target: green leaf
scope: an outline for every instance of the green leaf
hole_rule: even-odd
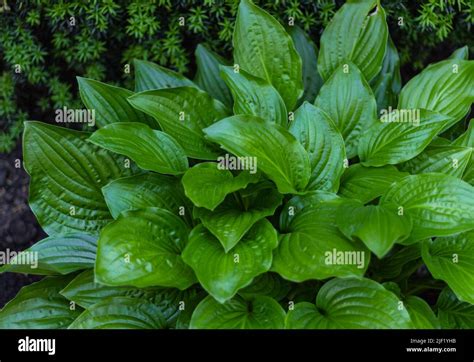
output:
[[[148,207],[157,207],[167,210],[176,215],[182,216],[181,209],[185,212],[183,217],[186,222],[191,225],[192,223],[190,210],[192,206],[185,196],[183,188],[179,180],[170,176],[162,175],[150,173],[138,175],[118,179],[111,182],[102,188],[106,203],[114,219],[116,219],[122,211],[140,209]]]
[[[390,185],[395,182],[408,175],[408,173],[400,172],[393,166],[389,165],[381,167],[365,167],[359,163],[350,166],[344,173],[341,178],[341,184],[339,190],[340,195],[349,199],[355,199],[360,201],[365,204],[384,194]]]
[[[69,327],[69,329],[165,329],[166,322],[159,307],[148,301],[135,298],[125,297],[115,297],[103,300],[84,311]]]
[[[51,236],[73,232],[81,232],[97,234],[101,228],[112,220],[101,192],[101,187],[116,178],[131,175],[131,170],[126,168],[122,158],[117,156],[86,141],[90,134],[53,126],[40,122],[26,122],[23,138],[23,150],[25,169],[31,177],[30,186],[29,204],[43,229]]]
[[[277,233],[269,221],[261,220],[252,227],[235,247],[226,252],[222,247],[220,243],[203,225],[199,225],[191,232],[188,243],[183,253],[183,260],[194,270],[199,281],[206,291],[221,303],[234,297],[238,290],[250,284],[256,276],[269,270],[272,263],[272,250],[276,248],[278,244]]]
[[[370,254],[361,242],[351,242],[337,229],[335,214],[342,201],[338,198],[329,200],[312,201],[310,205],[298,210],[291,201],[284,209],[293,208],[294,217],[290,219],[288,227],[281,225],[282,231],[287,233],[281,236],[279,246],[275,251],[272,269],[286,279],[296,282],[300,282],[312,279],[324,279],[335,276],[362,276],[367,268],[370,258]]]
[[[198,159],[215,159],[217,156],[218,149],[204,139],[202,129],[211,125],[217,121],[228,116],[229,112],[227,108],[221,103],[204,92],[192,87],[181,87],[177,88],[154,90],[138,93],[128,98],[132,106],[154,117],[159,123],[162,129],[172,137],[182,146],[185,151],[187,156]]]
[[[117,122],[139,122],[147,124],[152,127],[156,128],[157,124],[154,120],[143,113],[131,107],[126,99],[135,93],[126,89],[110,85],[87,78],[77,77],[80,96],[84,104],[89,110],[94,111],[95,117],[95,123],[99,128],[109,124]]]
[[[147,125],[143,124],[127,122],[111,124],[98,130],[91,135],[88,140],[93,143],[110,151],[124,155],[131,158],[140,168],[166,174],[178,175],[185,172],[188,167],[188,161],[184,151],[177,141],[167,134],[163,132],[151,129]]]
[[[305,188],[309,180],[310,174],[310,164],[308,155],[303,147],[292,134],[282,127],[276,124],[268,122],[254,116],[246,115],[240,115],[227,118],[218,122],[204,130],[207,138],[222,145],[224,149],[240,157],[254,157],[258,164],[258,168],[268,176],[277,186],[280,193],[297,193]]]
[[[474,61],[469,61],[457,59],[450,59],[433,64],[424,69],[421,73],[410,80],[403,88],[400,93],[398,109],[418,109],[422,108],[434,111],[450,117],[452,119],[443,127],[443,131],[449,128],[464,117],[469,112],[474,99]]]
[[[430,146],[424,151],[416,157],[400,165],[401,170],[414,174],[436,172],[454,176],[454,177],[461,178],[472,156],[473,150],[471,147],[462,147],[447,145],[449,146]]]
[[[220,76],[220,71],[219,67],[223,65],[229,65],[229,62],[210,50],[204,44],[198,44],[195,53],[197,69],[195,77],[195,81],[199,86],[202,89],[209,93],[214,98],[220,101],[228,107],[232,107],[232,102],[233,104],[231,93],[223,80]]]
[[[347,63],[347,71],[344,65],[336,69],[329,79],[323,85],[315,102],[316,106],[326,112],[333,121],[341,133],[345,141],[346,151],[348,158],[354,157],[357,152],[357,145],[360,138],[372,124],[376,124],[377,114],[377,106],[372,91],[358,68],[353,63]]]
[[[469,49],[467,45],[466,46],[459,48],[453,52],[449,58],[450,59],[455,59],[468,60],[469,56]]]
[[[58,277],[47,277],[38,282],[34,283],[22,288],[15,298],[8,302],[0,312],[0,329],[64,329],[81,313],[81,309],[77,307],[71,311],[69,301],[59,294],[59,291],[72,279],[71,276],[60,276]]]
[[[444,115],[430,111],[421,109],[414,113],[401,113],[396,111],[384,116],[363,135],[358,146],[358,154],[364,166],[383,166],[389,164],[395,164],[403,162],[413,158],[422,152],[442,129],[449,122],[450,118]]]
[[[101,232],[98,244],[97,260],[95,268],[96,274],[96,281],[103,284],[113,286],[119,286],[123,285],[139,287],[159,286],[166,287],[173,287],[183,290],[195,283],[195,276],[191,269],[182,261],[181,254],[187,242],[189,229],[179,217],[165,210],[157,208],[147,208],[139,210],[125,211],[114,221],[105,227]]]
[[[376,101],[377,101],[378,111],[392,107],[396,107],[398,95],[400,91],[401,87],[400,59],[396,48],[390,36],[388,38],[387,47],[381,70],[375,78],[370,83],[373,90]]]
[[[344,162],[346,157],[343,138],[331,119],[327,114],[309,103],[305,102],[295,113],[295,119],[291,124],[289,130],[299,141],[308,152],[312,173],[308,184],[306,188],[309,190],[322,190],[336,192],[339,187],[339,180],[344,170]]]
[[[209,296],[198,305],[193,314],[190,325],[190,329],[280,329],[284,328],[285,313],[282,307],[276,301],[269,297],[265,296],[258,296],[251,300],[247,300],[239,296],[237,296],[231,300],[221,304]]]
[[[437,302],[438,316],[442,329],[474,329],[474,305],[458,300],[453,292],[447,287],[441,292]]]
[[[255,181],[252,174],[247,171],[243,171],[235,177],[229,170],[225,169],[223,163],[215,163],[208,162],[198,164],[186,171],[182,179],[182,183],[187,197],[197,206],[206,208],[213,211],[218,205],[222,203],[227,195],[231,193],[246,187],[250,182]]]
[[[350,61],[357,65],[361,70],[366,80],[369,81],[377,75],[381,68],[385,53],[388,36],[388,30],[385,13],[378,0],[362,0],[360,1],[348,1],[338,10],[321,36],[318,69],[323,79],[328,79],[331,75],[340,65]]]
[[[375,259],[373,265],[371,266],[375,275],[380,278],[386,280],[394,279],[401,280],[405,279],[418,269],[421,265],[421,252],[419,244],[415,244],[409,246],[403,247],[398,250],[395,250],[381,260]]]
[[[460,300],[474,304],[474,231],[472,231],[449,237],[442,237],[423,242],[422,253],[423,260],[428,269],[435,279],[440,279],[446,282]]]
[[[97,245],[97,237],[92,235],[77,233],[73,233],[48,237],[38,242],[15,257],[6,265],[0,268],[0,272],[11,272],[42,275],[61,274],[68,274],[76,271],[93,267],[95,261]],[[25,256],[27,261],[30,256],[35,256],[35,263],[27,265],[23,264]]]
[[[205,227],[220,241],[221,245],[226,252],[232,249],[257,221],[274,214],[277,207],[281,204],[282,196],[274,188],[265,188],[245,196],[233,194],[226,197],[225,201],[221,204],[213,211],[203,208],[194,208],[194,217],[200,219]],[[250,188],[257,188],[257,185]]]
[[[134,59],[135,81],[135,91],[140,92],[148,90],[171,88],[186,86],[197,87],[194,83],[180,74],[160,66],[154,63],[142,60]]]
[[[454,146],[473,147],[474,147],[474,119],[471,119],[468,124],[468,128],[465,132],[452,142],[453,147]]]
[[[221,67],[221,76],[231,91],[234,101],[233,111],[235,115],[244,114],[255,115],[267,121],[274,122],[282,126],[286,127],[288,122],[288,117],[286,108],[283,100],[278,92],[269,82],[264,79],[256,77],[242,70],[236,73],[232,67]]]
[[[238,294],[246,299],[250,299],[258,295],[268,296],[278,301],[280,301],[286,297],[289,292],[291,288],[291,283],[285,280],[275,273],[267,272],[256,277],[249,286],[239,290]]]
[[[409,296],[404,300],[404,304],[410,315],[413,324],[415,328],[420,329],[440,329],[440,323],[433,311],[427,303],[422,299],[418,297],[414,296]]]
[[[405,308],[400,309],[401,301],[392,293],[379,284],[369,279],[360,278],[335,278],[324,284],[318,293],[315,304],[304,302],[296,304],[287,316],[286,323],[287,328],[298,329],[403,329],[412,327],[410,316]]]
[[[441,236],[447,236],[474,228],[474,188],[465,182],[454,177],[437,173],[422,174],[407,176],[391,186],[381,200],[381,205],[396,205],[398,212],[402,212],[411,216],[413,223],[413,229],[411,237],[413,241],[421,240],[428,237]]]
[[[323,83],[323,81],[317,69],[318,48],[304,31],[299,26],[290,26],[289,33],[293,40],[296,49],[302,60],[302,68],[304,91],[303,95],[300,99],[299,102],[307,101],[313,103]]]
[[[255,5],[249,0],[242,0],[239,5],[233,37],[234,53],[235,62],[244,70],[257,77],[265,79],[275,87],[285,102],[287,110],[292,110],[303,92],[302,71],[302,63],[291,38],[280,23],[265,11]]]
[[[412,222],[409,216],[405,215],[400,215],[395,212],[380,205],[369,205],[365,206],[357,202],[352,202],[342,203],[337,212],[336,219],[336,223],[343,234],[347,237],[353,239],[354,236],[361,240],[377,257],[381,258],[388,253],[395,243],[400,242],[409,237],[412,227]]]

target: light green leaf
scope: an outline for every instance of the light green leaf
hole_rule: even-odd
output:
[[[239,290],[238,294],[246,299],[250,299],[258,295],[268,296],[278,301],[280,301],[286,297],[289,292],[291,288],[291,283],[285,280],[275,273],[267,272],[256,277],[250,285],[244,288]]]
[[[135,91],[140,92],[148,90],[171,88],[186,86],[197,87],[194,83],[180,74],[178,73],[160,66],[154,63],[142,60],[134,59],[135,81]]]
[[[450,59],[433,64],[424,69],[421,73],[410,80],[403,88],[400,93],[398,109],[418,109],[422,108],[434,111],[450,117],[452,119],[443,127],[443,131],[449,128],[464,117],[469,112],[474,99],[474,61],[469,61],[457,59]]]
[[[247,300],[238,296],[223,304],[219,303],[210,296],[208,296],[198,305],[193,314],[190,325],[191,329],[284,329],[285,311],[276,301],[269,297],[265,296],[258,296],[251,300]]]
[[[420,329],[440,329],[440,323],[438,319],[429,305],[422,299],[418,297],[414,296],[409,296],[403,301],[405,306],[409,313],[413,324],[415,328]]]
[[[286,279],[291,281],[300,282],[313,279],[324,279],[335,276],[362,276],[367,268],[370,258],[370,254],[361,242],[352,242],[343,235],[337,228],[335,214],[342,201],[338,198],[330,200],[320,200],[298,210],[294,209],[294,216],[290,219],[288,227],[281,225],[282,232],[286,233],[281,236],[279,246],[275,251],[272,269]]]
[[[376,282],[366,278],[335,278],[324,284],[318,293],[315,304],[305,302],[297,303],[287,316],[286,327],[292,329],[407,329],[412,327],[409,314],[405,308],[400,309],[400,300],[392,293]]]
[[[70,309],[69,301],[59,294],[59,291],[72,279],[71,276],[60,276],[58,277],[47,277],[38,282],[29,285],[22,288],[18,294],[12,300],[8,302],[0,312],[0,329],[64,329],[80,314],[82,309],[78,307],[74,310]]]
[[[454,177],[437,173],[422,174],[407,176],[390,187],[387,192],[381,199],[380,205],[396,205],[398,213],[401,211],[411,216],[413,223],[413,229],[411,237],[413,241],[421,240],[428,237],[441,236],[447,236],[474,228],[474,188],[465,182]]]
[[[192,206],[185,196],[183,188],[179,180],[170,176],[162,175],[150,173],[138,175],[118,179],[111,182],[102,188],[106,203],[114,219],[118,217],[121,212],[128,210],[135,210],[150,207],[157,207],[167,210],[176,215],[181,216],[181,209],[185,212],[183,218],[188,224],[192,224],[190,211]]]
[[[278,246],[277,232],[267,220],[261,220],[252,227],[235,247],[226,252],[222,247],[220,243],[203,225],[199,225],[191,232],[188,243],[183,253],[183,260],[194,270],[199,281],[206,291],[221,303],[234,297],[238,290],[250,284],[256,276],[269,270],[272,263],[272,250]]]
[[[211,125],[217,121],[228,116],[229,112],[227,108],[221,103],[204,92],[192,87],[179,87],[177,88],[154,90],[138,93],[128,98],[132,106],[154,117],[159,123],[162,129],[172,137],[182,146],[185,151],[187,156],[198,159],[215,159],[219,149],[205,140],[202,129]]]
[[[250,229],[255,223],[265,217],[273,215],[277,207],[281,204],[282,196],[274,188],[267,188],[260,190],[257,189],[255,193],[249,193],[249,195],[236,194],[228,195],[223,203],[221,204],[213,211],[203,208],[194,208],[194,217],[200,219],[205,227],[220,241],[224,250],[227,251],[231,250]],[[250,186],[251,189],[260,187],[257,185],[255,186]]]
[[[337,211],[336,222],[341,232],[348,238],[353,239],[354,236],[361,240],[379,259],[388,253],[395,243],[400,242],[409,237],[412,227],[412,222],[409,216],[405,215],[400,215],[395,212],[380,205],[369,205],[365,206],[357,202],[343,202]]]
[[[188,161],[184,151],[177,141],[167,134],[161,131],[153,130],[144,124],[126,122],[121,123],[111,124],[98,130],[91,135],[88,140],[93,143],[110,151],[124,155],[135,161],[140,168],[166,174],[178,175],[185,172],[188,167]]]
[[[449,58],[450,59],[457,59],[468,60],[469,56],[469,49],[467,45],[466,45],[454,51]]]
[[[115,297],[103,300],[84,311],[69,327],[69,329],[164,329],[166,325],[166,321],[159,307],[148,301],[135,298],[125,297]]]
[[[234,56],[235,62],[244,70],[257,77],[265,79],[275,87],[285,101],[287,110],[292,110],[303,92],[302,71],[302,63],[291,38],[280,23],[265,11],[255,5],[249,0],[241,0],[239,7],[233,36]]]
[[[448,145],[449,146],[430,146],[424,151],[416,157],[400,165],[400,169],[414,174],[436,172],[454,176],[454,177],[461,178],[472,156],[473,150],[471,147],[460,147]]]
[[[344,64],[336,69],[322,87],[315,102],[316,106],[326,112],[333,121],[341,133],[345,141],[346,151],[348,158],[354,157],[357,152],[357,145],[361,136],[364,134],[369,127],[376,123],[377,115],[377,105],[372,91],[358,68],[352,63],[347,63],[347,72]]]
[[[321,37],[318,64],[319,71],[323,79],[328,79],[331,75],[340,65],[350,61],[357,65],[361,70],[366,80],[369,81],[377,75],[381,68],[385,53],[388,35],[388,30],[385,13],[378,0],[363,0],[359,1],[347,1],[336,13],[329,24],[325,29]]]
[[[38,242],[15,257],[6,265],[0,268],[0,272],[11,272],[40,275],[63,274],[68,274],[76,271],[93,267],[95,261],[97,245],[97,237],[91,235],[79,233],[72,233],[61,235],[48,237]],[[25,260],[34,262],[26,265],[24,263]]]
[[[327,114],[309,103],[305,102],[295,113],[295,119],[291,124],[289,130],[301,143],[308,153],[310,161],[312,173],[308,184],[306,188],[309,190],[322,190],[336,192],[339,187],[339,180],[344,170],[344,161],[346,157],[343,138],[337,128]]]
[[[302,60],[302,68],[304,91],[303,96],[300,98],[299,102],[307,101],[313,103],[323,83],[323,81],[317,69],[318,48],[304,31],[299,26],[290,26],[289,33],[293,40],[296,49]]]
[[[223,65],[230,65],[230,62],[229,62],[210,50],[204,44],[198,44],[195,53],[197,69],[195,77],[195,81],[199,86],[202,89],[209,93],[213,98],[217,99],[230,108],[233,104],[231,93],[223,80],[220,76],[220,72],[219,67]]]
[[[385,115],[364,134],[358,145],[358,154],[364,166],[383,166],[389,164],[395,164],[403,162],[413,158],[422,152],[450,120],[447,116],[434,112],[422,109],[417,112],[403,113],[395,111],[387,115]]]
[[[442,329],[474,329],[474,305],[458,300],[455,294],[447,287],[441,292],[437,302],[438,316]]]
[[[203,130],[207,138],[222,145],[224,149],[240,157],[254,157],[258,163],[257,167],[269,177],[277,186],[280,193],[297,193],[305,188],[309,180],[310,174],[310,164],[308,155],[303,147],[292,134],[282,127],[276,124],[268,122],[254,116],[246,115],[228,117]]]
[[[139,210],[125,211],[114,221],[108,225],[102,230],[98,243],[97,259],[95,269],[97,282],[112,286],[124,286],[147,287],[152,286],[173,287],[183,290],[195,283],[195,277],[193,271],[182,261],[181,254],[187,242],[189,229],[179,217],[165,210],[157,208],[147,208]]]
[[[468,232],[449,237],[442,237],[423,242],[422,253],[423,260],[428,269],[435,279],[440,279],[446,282],[460,300],[474,304],[474,231]]]
[[[365,204],[384,194],[390,185],[395,182],[408,175],[408,173],[400,172],[393,166],[389,165],[381,167],[364,167],[359,163],[350,166],[344,173],[341,178],[341,184],[339,190],[340,195],[349,199],[355,199],[360,201]]]
[[[213,211],[225,198],[229,194],[246,187],[251,181],[256,181],[256,177],[247,171],[243,171],[234,177],[230,170],[225,169],[223,163],[215,163],[208,162],[198,164],[186,171],[182,179],[182,183],[187,197],[193,201],[194,205],[206,208]]]
[[[221,67],[221,76],[230,89],[234,100],[233,110],[235,115],[244,114],[255,115],[267,121],[274,122],[286,128],[288,119],[287,111],[283,100],[278,92],[269,82],[264,79],[256,77],[242,70],[237,73],[230,67]]]
[[[145,114],[131,107],[127,100],[127,98],[134,94],[132,91],[122,88],[110,85],[87,78],[77,77],[80,96],[86,108],[94,112],[95,123],[98,127],[102,127],[108,124],[119,122],[139,122],[147,124],[154,128],[158,127],[156,122]]]
[[[82,232],[95,234],[112,219],[101,192],[101,187],[116,178],[129,175],[133,172],[126,167],[123,159],[86,141],[90,134],[50,125],[40,122],[26,122],[23,138],[23,150],[25,169],[31,177],[30,187],[29,204],[43,229],[51,236],[73,232]]]

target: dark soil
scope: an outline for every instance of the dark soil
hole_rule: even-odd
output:
[[[0,154],[0,252],[6,252],[7,249],[18,252],[25,249],[46,236],[36,221],[35,217],[28,205],[28,192],[29,176],[22,167],[16,169],[17,160],[22,161],[21,145],[19,143],[15,150],[8,154]],[[40,279],[39,277],[13,273],[0,274],[0,309],[7,302],[13,298],[22,287]]]

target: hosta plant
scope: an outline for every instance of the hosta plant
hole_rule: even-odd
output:
[[[84,106],[95,111],[97,130],[90,134],[34,121],[26,124],[23,143],[25,168],[31,176],[30,207],[49,236],[26,251],[39,257],[36,268],[13,259],[1,271],[45,275],[44,279],[25,288],[0,311],[0,327],[6,328],[474,328],[474,127],[464,127],[474,98],[474,63],[463,48],[450,58],[431,65],[401,87],[398,53],[389,35],[384,9],[377,0],[349,1],[340,8],[320,38],[320,49],[296,26],[285,27],[249,0],[241,0],[233,36],[233,61],[225,60],[201,44],[196,49],[197,74],[193,80],[149,62],[137,60],[134,65],[136,80],[134,92],[89,79],[77,78]]]

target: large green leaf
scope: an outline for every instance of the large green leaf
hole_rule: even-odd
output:
[[[191,232],[188,243],[183,253],[183,260],[193,268],[200,283],[215,299],[222,303],[234,297],[238,290],[250,284],[256,276],[269,270],[272,263],[272,250],[276,248],[278,244],[277,233],[269,221],[261,220],[253,226],[237,245],[227,252],[223,249],[220,243],[203,225],[199,225]]]
[[[220,71],[219,67],[223,65],[229,65],[229,62],[210,50],[204,44],[198,44],[195,53],[197,69],[195,77],[195,81],[200,87],[202,89],[206,91],[214,98],[220,101],[228,107],[232,107],[232,102],[233,104],[231,93],[223,80],[220,76]]]
[[[461,301],[465,301],[474,304],[474,231],[468,232],[449,237],[442,237],[423,242],[422,254],[423,260],[434,278],[444,280]]]
[[[267,121],[271,121],[286,127],[288,119],[287,111],[283,100],[278,92],[269,82],[264,79],[256,77],[242,70],[236,73],[232,67],[221,67],[221,75],[224,80],[231,90],[234,101],[233,111],[235,115],[244,114],[255,115]]]
[[[309,103],[305,102],[295,113],[295,119],[291,124],[289,130],[301,143],[308,153],[310,161],[312,173],[308,184],[306,188],[309,190],[322,190],[336,192],[339,187],[339,180],[344,170],[344,163],[346,157],[343,138],[337,128],[327,114]]]
[[[474,61],[469,61],[457,59],[450,59],[433,64],[429,66],[418,75],[411,79],[401,90],[398,107],[400,109],[418,109],[422,108],[438,112],[452,118],[445,126],[443,130],[447,129],[461,119],[469,112],[474,99]]]
[[[143,124],[126,122],[108,125],[94,132],[88,140],[93,143],[110,151],[124,155],[131,158],[140,168],[166,174],[170,174],[174,175],[184,173],[188,167],[188,161],[184,151],[177,141],[167,134],[163,132],[151,129],[147,125]]]
[[[193,271],[182,261],[181,254],[187,242],[189,229],[183,221],[177,216],[168,211],[157,208],[148,208],[139,210],[125,211],[114,221],[108,225],[102,230],[98,243],[97,259],[95,268],[96,274],[96,281],[106,285],[115,286],[123,285],[141,287],[155,286],[174,287],[183,290],[195,283],[195,277]]]
[[[135,81],[135,91],[140,92],[148,90],[171,88],[185,86],[195,87],[194,83],[180,74],[171,70],[167,69],[156,64],[148,61],[134,59]]]
[[[382,118],[367,131],[362,137],[358,146],[358,154],[362,164],[365,166],[381,166],[389,164],[395,164],[403,162],[413,158],[422,152],[450,120],[447,116],[434,112],[422,109],[415,113],[402,113],[395,111]]]
[[[447,329],[474,329],[474,305],[458,300],[456,296],[449,288],[445,288],[441,293],[437,301],[438,317],[442,328]]]
[[[196,218],[200,219],[204,225],[220,242],[225,251],[232,249],[254,224],[265,217],[273,215],[277,207],[281,204],[282,196],[274,188],[264,188],[259,190],[259,184],[254,187],[250,186],[250,190],[257,189],[254,193],[250,192],[248,195],[234,194],[228,195],[223,203],[218,206],[213,212],[205,208],[195,208],[193,213]]]
[[[328,79],[335,70],[342,64],[351,61],[360,68],[366,80],[369,81],[377,75],[381,68],[385,53],[388,35],[388,30],[385,13],[378,0],[352,0],[346,2],[337,12],[321,36],[318,69],[323,79]]]
[[[437,173],[427,173],[416,175],[407,176],[391,186],[381,200],[381,204],[389,206],[396,205],[398,213],[402,212],[411,216],[413,223],[413,229],[411,237],[413,241],[435,236],[446,236],[469,230],[474,228],[474,187],[454,177]]]
[[[218,149],[204,139],[202,129],[229,115],[229,111],[223,104],[216,100],[206,93],[195,88],[189,87],[179,87],[177,88],[154,90],[138,93],[128,98],[132,106],[154,117],[159,123],[162,129],[176,140],[184,149],[187,156],[199,159],[215,159],[217,156]]]
[[[318,293],[315,304],[305,302],[297,303],[287,316],[286,323],[287,328],[303,329],[403,329],[412,327],[410,315],[396,295],[386,289],[381,285],[369,279],[349,278],[340,279],[336,278],[324,284]]]
[[[149,207],[158,207],[169,211],[176,215],[182,216],[191,225],[191,207],[190,203],[185,197],[183,188],[179,180],[173,177],[151,173],[145,174],[137,175],[118,179],[111,182],[102,188],[106,203],[114,219],[118,217],[121,212],[128,210],[134,210]]]
[[[26,122],[23,138],[23,151],[25,168],[31,177],[29,201],[30,206],[43,229],[50,235],[64,234],[70,232],[83,232],[95,234],[112,219],[110,215],[101,192],[101,187],[116,178],[130,175],[131,171],[122,158],[117,156],[86,141],[90,134],[71,130],[46,124],[41,122]]]
[[[148,301],[135,298],[125,297],[114,297],[103,300],[84,311],[69,327],[69,329],[164,329],[166,325],[166,321],[159,307]]]
[[[280,23],[265,11],[255,5],[249,0],[241,0],[239,7],[233,36],[234,56],[235,62],[243,69],[255,76],[265,79],[277,89],[284,101],[288,110],[292,110],[303,92],[302,69],[302,63],[291,38]]]
[[[344,173],[341,178],[341,184],[339,190],[339,194],[344,197],[358,200],[365,204],[384,194],[389,186],[393,183],[408,175],[408,173],[400,172],[393,166],[389,165],[381,167],[364,167],[359,163],[350,166]]]
[[[294,215],[289,221],[287,226],[281,224],[281,230],[286,233],[281,236],[279,246],[275,251],[272,269],[286,279],[297,282],[314,279],[324,279],[335,276],[362,276],[367,268],[370,258],[370,254],[361,242],[352,242],[339,231],[336,225],[336,212],[341,203],[341,199],[321,200],[312,199],[309,206],[305,206],[300,211],[292,201],[284,209],[292,208]]]
[[[387,254],[396,242],[400,242],[409,237],[412,227],[412,222],[410,217],[406,214],[398,215],[395,211],[388,209],[381,205],[369,205],[365,206],[357,202],[348,202],[342,204],[339,208],[336,217],[336,222],[340,230],[346,237],[351,238],[356,237],[362,241],[377,257],[381,258]]]
[[[48,237],[38,242],[14,258],[6,265],[0,268],[0,272],[12,272],[43,275],[58,274],[67,274],[79,270],[90,268],[94,266],[97,246],[97,237],[91,235],[79,233],[73,233]],[[23,259],[34,255],[37,259],[33,264],[25,265]]]
[[[248,171],[243,171],[234,177],[231,171],[224,168],[222,164],[209,162],[198,164],[188,170],[183,176],[182,181],[186,195],[196,206],[206,208],[213,211],[225,198],[228,194],[246,187],[251,182],[257,179]]]
[[[414,296],[409,296],[403,301],[407,310],[408,310],[412,322],[414,327],[418,329],[440,329],[440,323],[438,319],[429,305],[422,299],[418,297]]]
[[[272,298],[265,296],[258,296],[250,300],[237,296],[223,304],[219,303],[210,296],[208,296],[198,305],[193,314],[190,325],[190,329],[280,329],[284,328],[285,313],[282,307]]]
[[[5,306],[0,312],[0,329],[62,329],[67,327],[81,312],[81,308],[70,304],[59,292],[71,280],[71,276],[61,276],[57,277],[47,277],[38,282],[32,284],[22,288],[18,294],[10,301]]]
[[[268,296],[278,301],[280,301],[285,298],[291,289],[291,283],[285,280],[275,273],[268,272],[258,276],[253,280],[251,284],[244,288],[239,290],[238,294],[243,297],[247,299],[253,298],[258,295]]]
[[[95,123],[98,127],[102,127],[108,124],[119,122],[140,122],[145,123],[155,128],[157,127],[156,122],[145,114],[131,107],[127,100],[127,98],[134,94],[132,91],[122,88],[110,85],[87,78],[77,77],[79,88],[79,93],[84,104],[89,110],[94,111],[95,119]]]
[[[310,174],[310,164],[308,155],[303,147],[294,136],[281,126],[250,115],[239,115],[222,120],[204,130],[207,138],[222,145],[224,149],[240,157],[254,157],[258,163],[257,167],[269,177],[277,186],[280,193],[297,193],[305,188],[309,180]]]
[[[299,102],[307,101],[313,103],[323,83],[323,81],[317,69],[318,48],[304,31],[299,26],[290,26],[289,33],[293,40],[296,49],[302,60],[302,70],[304,90],[303,96],[300,98]]]
[[[376,123],[377,115],[377,106],[372,91],[357,66],[352,63],[347,63],[347,70],[343,64],[336,69],[329,79],[324,84],[320,90],[315,102],[316,106],[328,114],[340,131],[345,141],[346,151],[348,158],[354,157],[357,152],[357,145],[361,136],[364,134],[369,127]]]
[[[436,172],[451,175],[458,178],[461,178],[472,157],[473,149],[470,147],[465,147],[446,145],[448,146],[430,146],[416,157],[400,165],[400,169],[414,174]]]

